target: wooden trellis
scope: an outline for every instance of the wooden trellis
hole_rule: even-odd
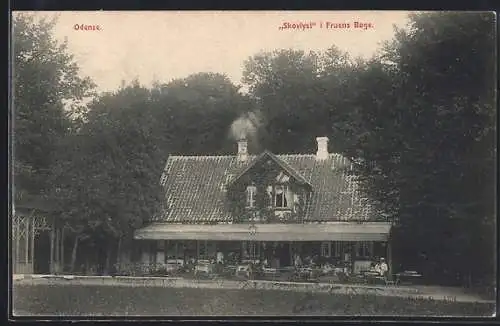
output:
[[[16,273],[33,273],[33,268],[34,254],[35,238],[40,232],[53,229],[47,220],[46,217],[39,215],[33,210],[30,215],[25,215],[13,214],[11,221],[12,232],[11,245],[12,250],[13,272]]]

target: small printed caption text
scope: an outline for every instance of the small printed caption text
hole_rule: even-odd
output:
[[[341,30],[351,29],[360,30],[365,30],[374,29],[375,25],[371,22],[361,22],[357,21],[351,22],[344,22],[340,23],[336,22],[322,21],[317,22],[313,21],[307,22],[284,22],[277,28],[280,30],[305,30],[316,29]]]

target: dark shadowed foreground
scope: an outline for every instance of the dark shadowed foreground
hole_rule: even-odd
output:
[[[20,315],[93,316],[127,316],[136,315],[140,316],[183,315],[245,315],[250,316],[267,315],[386,315],[427,316],[491,316],[494,309],[494,303],[472,303],[439,301],[369,295],[354,295],[317,293],[313,294],[285,291],[210,289],[181,288],[84,286],[80,285],[17,285],[13,290],[13,311]]]

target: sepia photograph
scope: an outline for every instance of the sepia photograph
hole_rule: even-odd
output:
[[[426,317],[491,317],[496,315],[497,245],[496,225],[497,20],[495,12],[405,11],[100,11],[15,11],[11,14],[9,141],[10,173],[9,260],[11,275],[10,319],[21,317],[83,319],[91,317],[255,317]]]

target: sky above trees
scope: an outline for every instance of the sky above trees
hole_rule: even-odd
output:
[[[407,12],[398,11],[388,12],[357,12],[353,11],[339,12],[253,12],[102,12],[67,12],[49,13],[36,12],[37,16],[58,15],[58,21],[54,31],[55,38],[61,41],[68,40],[68,50],[73,54],[81,69],[81,73],[92,78],[97,85],[97,91],[113,91],[120,87],[122,81],[129,82],[134,79],[149,87],[153,81],[168,82],[173,79],[186,77],[195,72],[214,72],[226,74],[235,83],[240,83],[243,70],[243,61],[258,52],[284,48],[320,51],[325,50],[334,44],[341,50],[347,52],[353,57],[360,56],[367,58],[375,54],[381,43],[392,38],[394,34],[393,25],[403,27],[406,23]],[[317,22],[316,28],[301,30],[279,30],[279,26],[286,22],[295,23]],[[334,24],[350,23],[351,28],[336,28],[322,29],[318,28],[320,22]],[[101,30],[89,31],[75,30],[74,24],[99,25]],[[353,27],[355,22],[370,23],[375,27],[364,30]]]

